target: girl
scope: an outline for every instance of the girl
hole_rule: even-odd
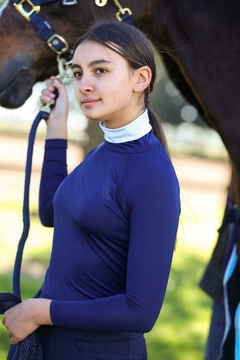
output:
[[[150,331],[157,319],[163,302],[171,264],[180,210],[178,181],[168,155],[163,132],[148,104],[148,95],[153,89],[156,71],[153,53],[147,38],[135,27],[114,21],[95,25],[77,41],[72,64],[75,96],[82,111],[89,120],[98,121],[105,137],[105,142],[89,153],[81,164],[67,176],[66,162],[68,101],[64,86],[55,77],[51,78],[52,84],[42,91],[41,102],[46,103],[55,99],[54,89],[58,90],[59,96],[47,122],[46,146],[41,179],[39,212],[41,221],[45,226],[55,226],[51,259],[39,298],[26,301],[5,312],[3,321],[8,330],[11,343],[15,345],[36,329],[41,339],[45,359],[54,360],[120,359],[139,360],[147,359],[147,352],[143,333]]]

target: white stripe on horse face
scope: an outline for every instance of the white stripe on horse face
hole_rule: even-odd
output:
[[[4,10],[7,6],[9,2],[8,0],[2,3],[4,4],[2,6],[1,4],[0,11],[0,19]],[[1,0],[0,0],[0,5],[2,2]]]

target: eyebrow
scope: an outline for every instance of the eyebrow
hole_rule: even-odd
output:
[[[102,63],[111,63],[110,61],[103,59],[97,59],[99,60],[95,60],[89,63],[88,67],[90,68],[92,66]],[[81,68],[81,66],[77,64],[72,64],[71,67],[71,69],[77,68]]]

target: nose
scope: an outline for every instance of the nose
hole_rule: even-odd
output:
[[[90,77],[86,75],[83,75],[80,81],[77,81],[77,86],[79,91],[84,94],[93,91],[93,84]]]

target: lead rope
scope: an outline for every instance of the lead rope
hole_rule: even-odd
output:
[[[35,138],[38,126],[42,119],[47,120],[51,111],[55,104],[55,100],[50,103],[43,105],[33,122],[28,137],[28,144],[25,171],[24,194],[22,211],[23,215],[23,230],[18,245],[17,253],[16,254],[12,279],[12,293],[0,293],[0,314],[4,314],[10,308],[22,302],[20,286],[20,279],[22,259],[24,247],[29,233],[30,225],[29,195],[32,165],[32,158]],[[12,360],[43,360],[43,351],[37,332],[33,332],[21,342],[16,345],[15,351]],[[67,62],[57,57],[58,62],[59,72],[58,78],[61,80],[65,77],[67,69],[71,61]]]
[[[20,287],[20,278],[22,259],[24,247],[29,233],[30,225],[29,198],[29,192],[31,176],[33,147],[37,129],[40,122],[43,119],[47,120],[49,114],[45,112],[39,111],[30,129],[28,140],[28,146],[25,171],[24,195],[22,212],[23,214],[23,230],[18,245],[14,266],[12,281],[12,293],[0,293],[0,313],[3,314],[12,307],[22,302]],[[43,360],[43,353],[40,341],[36,332],[34,332],[17,345],[14,353],[13,360]]]

